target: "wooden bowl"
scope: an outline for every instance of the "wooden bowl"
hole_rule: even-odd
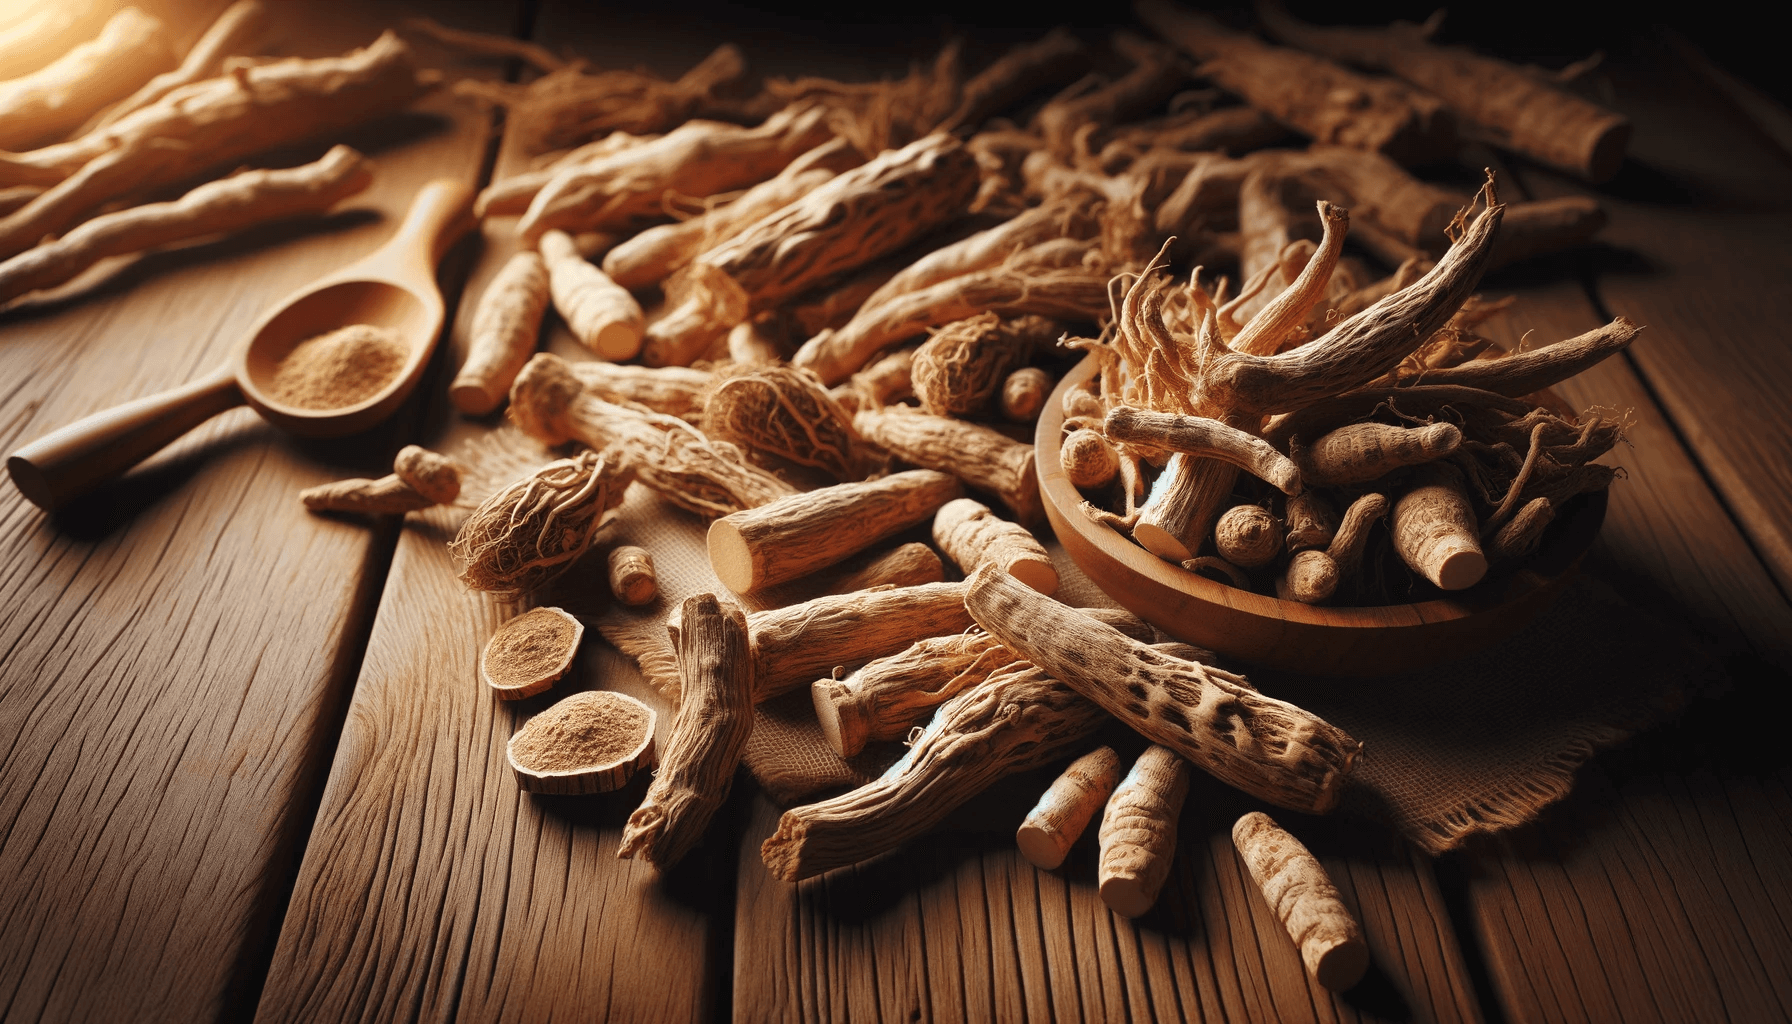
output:
[[[1547,531],[1538,553],[1519,571],[1494,574],[1477,586],[1435,600],[1376,607],[1310,606],[1242,590],[1209,579],[1157,557],[1108,526],[1093,521],[1077,509],[1084,497],[1066,478],[1060,464],[1063,395],[1098,373],[1097,358],[1090,356],[1065,375],[1039,416],[1036,435],[1036,461],[1048,520],[1070,558],[1104,591],[1131,611],[1178,638],[1258,666],[1318,675],[1373,676],[1419,668],[1472,653],[1516,632],[1550,602],[1572,576],[1604,518],[1607,497],[1603,491],[1583,495],[1566,505]]]

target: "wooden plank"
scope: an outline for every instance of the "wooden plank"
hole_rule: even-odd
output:
[[[520,791],[504,754],[510,736],[528,719],[578,689],[613,688],[652,698],[632,663],[591,634],[570,675],[545,694],[515,703],[499,702],[480,681],[477,658],[496,627],[521,609],[464,588],[444,545],[458,526],[458,514],[439,510],[411,517],[397,547],[341,743],[299,876],[257,1017],[259,1021],[429,1019],[488,1020],[695,1020],[713,1014],[729,936],[733,847],[725,841],[701,848],[669,875],[660,877],[644,862],[616,858],[622,826],[646,791],[646,772],[620,792],[594,797],[539,797]],[[449,359],[431,382],[424,444],[449,451],[488,432],[494,419],[463,419],[446,401],[447,382],[465,355],[476,298],[516,249],[513,217],[486,223],[482,249],[451,331]],[[549,600],[579,614],[594,612],[607,600],[600,570],[579,572]],[[576,359],[572,337],[551,313],[550,346]],[[525,159],[507,145],[499,154],[495,174],[513,173]],[[542,24],[534,38],[557,46],[568,39]],[[714,827],[728,835],[726,816]]]
[[[1792,609],[1681,438],[1699,437],[1700,427],[1681,421],[1687,410],[1657,405],[1648,368],[1657,349],[1707,345],[1714,331],[1666,339],[1649,312],[1617,308],[1649,326],[1630,351],[1557,388],[1573,403],[1635,410],[1629,441],[1604,461],[1624,466],[1628,477],[1615,483],[1604,528],[1587,568],[1667,619],[1693,626],[1717,643],[1738,683],[1728,700],[1696,706],[1688,719],[1646,736],[1621,755],[1584,768],[1575,793],[1540,822],[1494,841],[1475,842],[1455,857],[1466,877],[1466,907],[1497,999],[1512,1021],[1782,1020],[1787,1006],[1775,966],[1789,953],[1784,887],[1775,883],[1791,865],[1783,836],[1784,783],[1739,773],[1735,752],[1774,742],[1746,723],[1763,696],[1762,668],[1786,669]],[[1530,287],[1491,333],[1508,347],[1533,327],[1540,343],[1580,332],[1601,319],[1580,287],[1566,282]],[[1604,296],[1624,274],[1581,255],[1561,259],[1554,270],[1579,275]],[[1578,186],[1527,168],[1519,177],[1539,197],[1566,194]],[[1615,200],[1613,236],[1635,231],[1634,212]],[[1613,764],[1627,781],[1615,782],[1607,769]]]
[[[1597,770],[1588,772],[1578,793],[1536,825],[1477,850],[1466,862],[1475,929],[1508,1018],[1515,1021],[1729,1021],[1785,1019],[1792,1014],[1792,990],[1782,966],[1792,943],[1792,887],[1787,883],[1789,797],[1785,772],[1752,778],[1706,774],[1644,776],[1619,784]]]
[[[1261,899],[1230,843],[1230,825],[1250,804],[1212,780],[1197,779],[1184,812],[1174,872],[1155,909],[1133,922],[1110,913],[1096,895],[1093,827],[1058,871],[1042,872],[1020,858],[1011,837],[1026,807],[1051,776],[1036,773],[1006,781],[960,810],[942,830],[891,854],[791,886],[772,878],[760,861],[758,847],[775,829],[779,808],[758,796],[740,855],[733,991],[736,1020],[1087,1020],[1476,1021],[1481,1017],[1430,863],[1374,826],[1292,816],[1287,823],[1320,857],[1364,928],[1376,964],[1363,984],[1339,997],[1310,981],[1293,944]]]
[[[209,423],[119,483],[52,520],[0,485],[0,578],[6,597],[0,619],[0,839],[0,1012],[9,1020],[200,1020],[242,1018],[252,1007],[271,948],[271,931],[298,858],[392,541],[392,530],[306,515],[293,496],[297,488],[388,461],[397,439],[391,430],[334,444],[295,443],[241,409]],[[441,96],[355,137],[380,163],[374,187],[348,204],[359,213],[110,265],[54,298],[0,313],[0,437],[7,449],[98,409],[177,385],[220,364],[264,308],[299,286],[384,242],[420,182],[439,174],[473,176],[484,148],[486,121]],[[306,55],[332,54],[373,40],[377,14],[312,3],[276,6],[282,49]],[[223,4],[160,12],[190,19],[189,37]]]
[[[1602,191],[1613,218],[1601,239],[1624,256],[1622,262],[1599,275],[1596,292],[1606,308],[1650,325],[1652,338],[1634,348],[1633,362],[1682,433],[1695,456],[1783,589],[1792,591],[1792,415],[1783,399],[1792,387],[1792,358],[1780,340],[1782,325],[1792,318],[1792,297],[1783,286],[1783,270],[1792,252],[1792,170],[1783,154],[1717,91],[1664,48],[1614,65],[1615,105],[1634,118],[1636,132],[1626,170]]]

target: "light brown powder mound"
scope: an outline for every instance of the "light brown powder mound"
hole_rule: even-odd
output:
[[[583,625],[559,608],[536,608],[512,619],[499,629],[487,644],[481,663],[481,674],[501,699],[520,699],[545,691],[567,671],[582,637]]]
[[[267,396],[282,404],[305,409],[330,409],[351,406],[375,396],[399,376],[410,350],[397,330],[359,323],[302,341],[278,362],[266,389]]]
[[[639,765],[651,759],[654,714],[644,703],[614,691],[587,691],[570,696],[534,718],[511,738],[507,755],[522,787],[538,792],[561,793],[607,792],[625,785]]]

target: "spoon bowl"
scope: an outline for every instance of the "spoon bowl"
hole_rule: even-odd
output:
[[[418,383],[443,327],[444,305],[435,281],[435,266],[443,250],[469,223],[472,188],[461,182],[441,178],[422,187],[395,235],[375,252],[295,292],[264,315],[226,364],[199,381],[97,413],[57,430],[14,452],[6,463],[16,487],[34,504],[51,511],[134,465],[219,412],[247,403],[278,429],[303,437],[336,437],[363,431],[394,413]],[[321,409],[297,407],[272,398],[269,389],[278,363],[303,341],[357,323],[392,329],[409,350],[398,374],[373,395],[341,406]]]
[[[305,437],[335,437],[358,432],[388,417],[406,399],[426,365],[444,315],[441,302],[391,282],[363,279],[327,284],[290,299],[258,328],[247,346],[242,349],[233,375],[246,401],[268,421],[288,433]],[[406,344],[409,353],[397,376],[381,390],[359,402],[322,409],[285,404],[272,397],[272,384],[281,361],[300,343],[349,324],[364,324],[393,330]]]

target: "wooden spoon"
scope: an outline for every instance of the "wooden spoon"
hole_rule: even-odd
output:
[[[441,331],[445,306],[435,280],[435,264],[450,242],[469,226],[470,186],[441,178],[422,187],[394,237],[371,254],[299,290],[262,317],[238,351],[214,373],[194,383],[97,413],[57,430],[14,452],[6,462],[18,490],[39,507],[50,511],[133,466],[216,414],[246,403],[283,431],[306,437],[342,436],[366,429],[392,414],[416,386]],[[394,330],[411,350],[398,376],[381,391],[361,401],[335,408],[310,409],[281,404],[266,393],[277,363],[301,342],[336,328],[365,323]]]

